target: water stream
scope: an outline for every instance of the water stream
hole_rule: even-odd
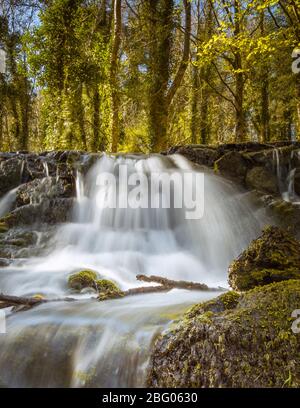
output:
[[[210,298],[218,293],[193,292],[184,290],[174,290],[170,292],[135,296],[102,302],[87,300],[95,294],[86,292],[76,295],[70,292],[67,285],[68,276],[72,273],[87,268],[97,271],[101,277],[113,280],[123,289],[143,285],[135,279],[137,274],[158,275],[176,279],[191,280],[205,283],[211,286],[227,286],[227,268],[232,259],[237,256],[260,231],[265,221],[259,210],[252,206],[246,193],[238,189],[231,183],[209,172],[205,173],[205,208],[204,217],[198,220],[186,220],[183,209],[149,209],[99,208],[97,177],[102,171],[117,175],[121,164],[127,166],[129,172],[139,171],[148,174],[159,171],[199,171],[181,156],[127,156],[111,157],[103,155],[86,176],[77,173],[77,199],[74,209],[73,222],[60,226],[53,239],[49,241],[49,255],[27,259],[0,270],[0,286],[2,292],[13,295],[26,295],[41,294],[48,297],[77,296],[80,300],[74,303],[60,302],[45,304],[24,312],[14,313],[7,312],[7,333],[0,335],[0,385],[12,387],[115,387],[144,386],[150,347],[154,335],[165,328],[191,305]]]

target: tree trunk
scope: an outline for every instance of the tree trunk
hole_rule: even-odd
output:
[[[200,129],[201,143],[206,145],[209,141],[210,132],[209,125],[209,115],[208,117],[209,109],[209,99],[210,95],[208,87],[206,82],[204,81],[203,80],[202,87],[201,103],[200,116],[201,120],[200,125]],[[208,68],[205,73],[207,79],[210,71]]]
[[[261,141],[264,143],[270,141],[270,124],[269,101],[269,78],[268,66],[267,68],[264,63],[261,72]],[[261,13],[260,28],[262,38],[265,34],[265,17],[264,11]]]
[[[199,70],[197,66],[193,66],[192,69],[192,91],[191,114],[191,140],[192,144],[197,144],[198,142],[199,137],[198,136],[200,132],[200,120],[199,105],[200,83],[199,74]]]
[[[167,89],[170,76],[170,54],[172,33],[173,23],[172,25],[173,7],[174,7],[173,0],[147,0],[144,5],[145,7],[144,11],[148,27],[149,39],[149,67],[148,116],[148,128],[150,139],[151,151],[158,152],[167,148],[167,139],[168,107],[166,100]]]
[[[96,85],[94,90],[93,93],[93,132],[92,151],[95,152],[99,149],[100,145],[99,135],[100,135],[99,129],[100,123],[100,98],[98,86]]]
[[[28,80],[26,77],[22,77],[21,80],[23,83],[20,100],[21,110],[21,125],[22,130],[18,144],[20,150],[28,150],[29,130],[30,101],[30,89]]]
[[[297,74],[296,75],[296,94],[297,112],[297,140],[300,141],[300,73],[299,73]]]
[[[234,67],[237,72],[235,74],[235,117],[236,121],[235,132],[235,140],[237,143],[246,141],[246,135],[245,133],[246,129],[245,125],[244,102],[244,75],[241,71],[243,67],[242,66],[242,58],[240,52],[236,51],[234,55]],[[241,11],[240,4],[240,0],[234,0],[234,35],[237,39],[241,31],[240,16]]]
[[[191,130],[193,143],[199,143],[199,134],[200,136],[200,143],[207,144],[209,139],[209,120],[208,116],[209,110],[209,100],[210,94],[207,83],[210,78],[211,72],[210,66],[195,70],[193,78],[193,90],[192,113],[192,121]],[[204,5],[205,9],[204,14],[204,29],[202,29],[203,23],[201,20],[201,2],[198,0],[197,5],[197,39],[205,42],[209,41],[212,35],[213,27],[213,11],[211,2],[206,2]],[[199,55],[200,49],[199,44],[196,50],[196,66],[199,61]]]
[[[150,73],[149,102],[149,131],[151,143],[151,151],[158,152],[164,150],[168,147],[167,133],[168,127],[168,119],[169,107],[176,93],[182,82],[189,61],[191,26],[191,4],[189,0],[183,0],[185,11],[185,27],[184,42],[182,56],[177,72],[171,85],[168,90],[170,79],[170,70],[171,60],[170,58],[172,33],[174,26],[173,20],[174,0],[147,0],[147,5],[146,10],[149,9],[149,17],[150,49],[149,63]]]
[[[111,93],[112,109],[112,142],[111,151],[116,152],[118,148],[120,129],[119,111],[120,107],[119,82],[118,79],[119,55],[121,41],[122,19],[121,0],[114,0],[114,17],[113,40],[111,57],[110,78]]]

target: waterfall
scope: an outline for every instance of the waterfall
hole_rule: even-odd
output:
[[[18,188],[14,188],[4,195],[0,200],[0,217],[2,217],[6,215],[11,209],[12,206],[15,201],[16,197],[16,193]]]
[[[290,158],[288,162],[288,166],[284,166],[281,164],[280,155],[281,154],[279,149],[274,149],[273,154],[273,162],[275,165],[275,171],[277,176],[278,184],[279,191],[283,200],[288,202],[292,202],[294,204],[300,204],[300,197],[295,193],[295,189],[294,185],[295,181],[296,167],[293,167],[292,164],[294,156],[294,150],[291,151]]]
[[[43,162],[43,166],[45,173],[46,177],[49,177],[49,166],[47,161],[43,161],[42,164]]]
[[[112,280],[123,290],[143,285],[135,279],[137,274],[158,275],[176,279],[197,281],[213,286],[227,286],[227,266],[259,233],[265,221],[259,211],[251,204],[246,193],[208,170],[204,176],[204,216],[196,220],[185,219],[185,208],[99,208],[99,195],[103,186],[97,185],[97,176],[105,172],[117,176],[119,190],[123,187],[119,177],[121,166],[126,166],[129,174],[139,172],[149,177],[159,172],[200,172],[182,156],[109,156],[103,155],[85,177],[78,171],[76,178],[77,199],[75,204],[73,221],[59,228],[53,241],[49,242],[49,255],[42,258],[37,257],[0,269],[0,291],[14,295],[28,295],[41,294],[52,298],[71,295],[79,298],[78,302],[61,302],[44,304],[25,312],[11,314],[7,320],[7,334],[0,338],[0,384],[9,386],[34,387],[54,386],[77,387],[118,387],[143,386],[145,380],[151,340],[158,331],[165,329],[172,320],[184,312],[189,306],[209,299],[219,294],[174,289],[167,293],[148,294],[100,302],[88,300],[95,292],[72,294],[67,285],[68,276],[75,271],[88,268],[98,272],[101,277]],[[175,193],[178,186],[174,184]]]

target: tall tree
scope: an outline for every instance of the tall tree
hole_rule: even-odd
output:
[[[120,53],[121,40],[122,26],[122,5],[121,0],[114,0],[114,11],[113,30],[112,49],[111,54],[110,77],[110,81],[112,101],[112,143],[111,152],[116,152],[117,151],[120,133],[120,122],[119,118],[120,112],[120,93],[119,86],[118,73]]]
[[[177,91],[181,84],[189,62],[191,25],[191,5],[189,0],[183,0],[185,12],[185,19],[184,40],[181,59],[176,73],[173,80],[171,74],[171,58],[172,40],[174,28],[174,21],[173,17],[174,9],[174,4],[173,0],[145,0],[145,18],[147,23],[149,48],[148,49],[149,82],[148,93],[149,115],[149,131],[151,147],[152,151],[160,151],[165,149],[168,145],[167,137],[169,108]]]

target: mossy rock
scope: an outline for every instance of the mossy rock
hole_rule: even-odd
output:
[[[229,268],[229,283],[234,290],[243,291],[251,289],[255,287],[291,279],[300,279],[300,242],[287,232],[277,227],[271,226],[264,229],[262,235],[253,241],[245,251],[235,260],[231,264]]]
[[[98,277],[97,273],[91,270],[84,270],[77,272],[69,276],[68,281],[68,285],[71,289],[80,291],[81,290],[85,288],[95,288],[96,290],[96,282],[98,278]]]
[[[123,293],[115,283],[109,280],[103,279],[101,279],[96,281],[96,286],[99,293],[98,299],[101,301],[118,298],[123,296]]]
[[[295,319],[291,317],[294,310],[299,309],[300,303],[300,280],[291,280],[256,288],[241,294],[230,292],[223,295],[214,300],[193,307],[176,326],[157,338],[152,351],[148,376],[148,387],[155,387],[175,388],[228,387],[240,388],[252,387],[256,388],[265,387],[300,387],[300,335],[295,333],[291,328]]]

